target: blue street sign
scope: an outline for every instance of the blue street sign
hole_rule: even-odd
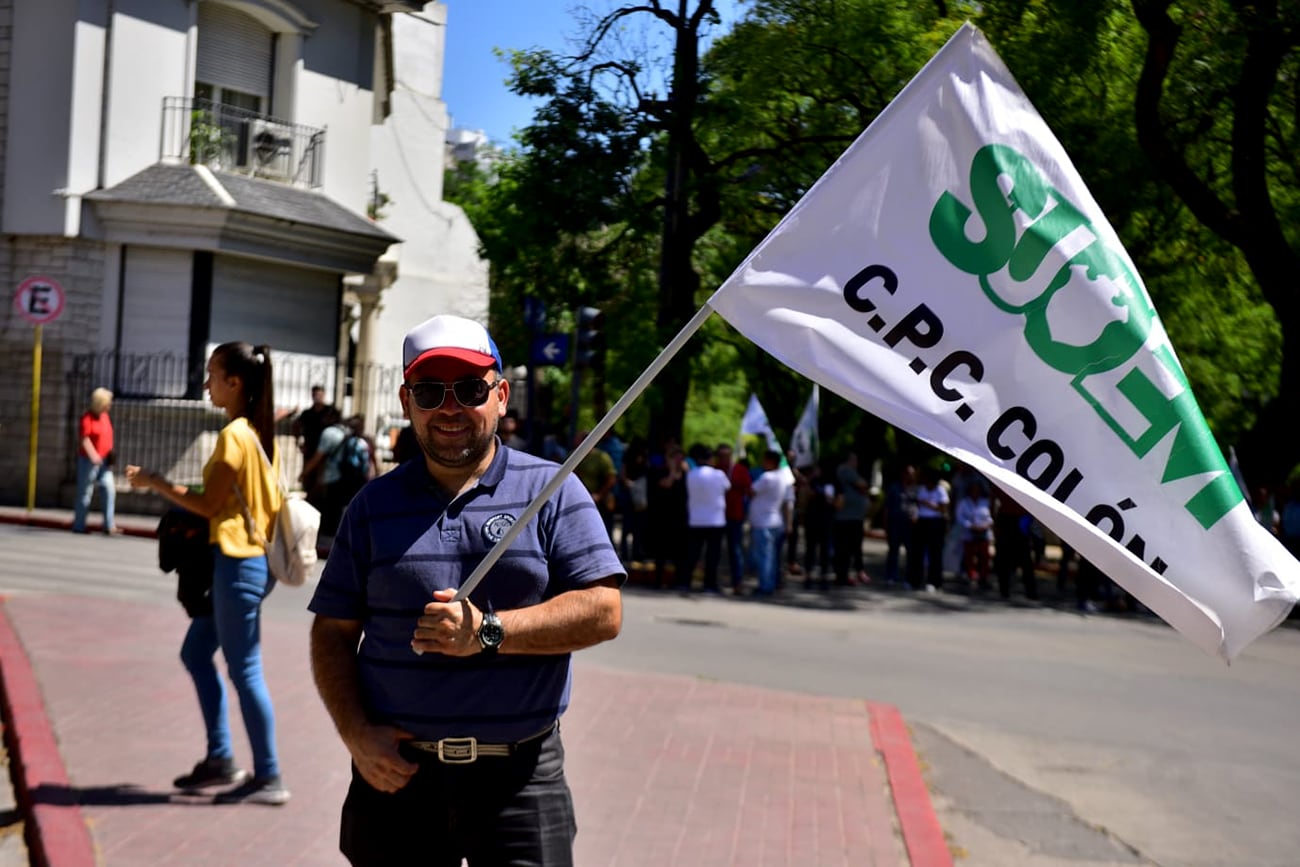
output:
[[[570,334],[547,334],[534,338],[531,349],[531,361],[534,365],[545,366],[563,366],[568,361],[570,342]]]

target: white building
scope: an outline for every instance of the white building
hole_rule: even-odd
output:
[[[442,200],[449,118],[442,93],[446,6],[432,2],[422,14],[393,17],[392,41],[395,72],[386,120],[371,127],[370,142],[378,189],[390,198],[381,224],[406,240],[385,256],[384,263],[394,266],[397,281],[384,294],[368,333],[361,342],[366,359],[388,367],[401,364],[401,340],[411,326],[438,313],[454,313],[488,323],[488,264],[478,256],[478,237],[461,209]],[[358,291],[358,296],[367,310],[375,295]]]
[[[67,299],[62,315],[43,326],[36,501],[67,504],[76,419],[91,387],[106,385],[119,394],[113,415],[125,461],[165,456],[161,466],[193,477],[193,454],[207,454],[192,424],[167,419],[206,416],[201,369],[212,346],[231,339],[270,344],[277,366],[277,405],[304,405],[310,381],[324,382],[344,409],[379,416],[396,405],[396,380],[374,375],[369,365],[399,364],[401,334],[413,323],[441,311],[486,317],[487,272],[464,214],[441,201],[446,112],[440,98],[446,9],[441,3],[379,0],[0,0],[0,278],[10,291],[35,274],[59,283]],[[0,430],[12,447],[0,453],[0,502],[22,502],[26,493],[35,327],[7,300],[0,321]],[[380,222],[366,218],[374,176],[393,202]]]

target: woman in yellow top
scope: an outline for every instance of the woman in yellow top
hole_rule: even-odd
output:
[[[274,713],[263,673],[260,649],[260,606],[275,582],[268,570],[263,541],[270,535],[273,516],[280,507],[279,464],[273,436],[274,412],[270,347],[232,341],[217,347],[208,361],[206,387],[213,405],[224,410],[230,421],[219,434],[215,450],[204,468],[202,492],[172,483],[156,473],[128,465],[125,475],[133,487],[153,490],[176,505],[207,518],[214,559],[213,615],[194,618],[181,648],[181,658],[194,681],[207,732],[207,754],[189,773],[174,780],[176,787],[191,791],[213,786],[234,785],[216,796],[218,803],[245,802],[279,805],[290,799],[281,777],[275,745]],[[234,764],[223,682],[213,661],[219,647],[225,658],[253,751],[254,771],[251,778]]]

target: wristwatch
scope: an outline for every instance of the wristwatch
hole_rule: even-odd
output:
[[[481,646],[482,654],[495,654],[504,640],[505,634],[501,620],[493,611],[489,610],[483,613],[483,618],[477,636]]]

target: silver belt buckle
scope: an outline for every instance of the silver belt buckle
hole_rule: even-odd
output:
[[[437,745],[437,755],[440,761],[447,764],[464,764],[476,762],[478,755],[476,737],[462,737],[460,738],[445,738],[440,740]]]

